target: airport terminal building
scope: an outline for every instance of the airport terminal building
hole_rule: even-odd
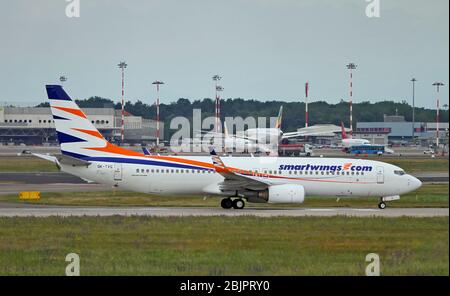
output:
[[[4,145],[21,144],[35,145],[39,144],[52,144],[58,142],[54,125],[54,120],[49,107],[0,107],[0,143]],[[121,134],[121,111],[110,108],[84,108],[83,110],[94,125],[102,134],[107,140],[114,141],[120,140]],[[140,116],[134,116],[129,113],[125,113],[124,122],[124,137],[126,143],[150,143],[156,141],[156,120],[145,119]],[[160,121],[160,140],[163,136],[164,124]]]
[[[390,116],[384,115],[384,122],[357,122],[356,130],[354,134],[356,138],[360,138],[367,139],[374,143],[380,144],[397,143],[404,144],[412,142],[413,132],[414,127],[414,135],[417,143],[425,146],[435,142],[437,132],[436,128],[437,126],[436,122],[416,122],[414,123],[405,121],[404,117],[396,115]],[[443,142],[448,140],[448,136],[449,122],[441,122],[439,125],[439,137]]]

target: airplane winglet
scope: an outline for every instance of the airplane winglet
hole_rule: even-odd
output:
[[[210,154],[212,158],[213,165],[216,172],[220,174],[224,174],[231,173],[231,171],[227,168],[223,162],[220,157],[215,151],[213,147],[210,147]]]
[[[152,154],[150,152],[146,147],[142,147],[142,150],[145,156],[146,154],[147,156]]]

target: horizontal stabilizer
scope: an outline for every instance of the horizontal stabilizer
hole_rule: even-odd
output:
[[[80,159],[65,155],[58,155],[56,158],[60,164],[74,166],[88,166],[92,163],[91,162],[84,160]]]

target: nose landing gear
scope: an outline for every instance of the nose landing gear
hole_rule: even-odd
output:
[[[393,196],[389,196],[381,197],[380,199],[380,203],[378,205],[379,209],[385,209],[387,205],[386,204],[385,202],[388,201],[393,201],[401,199],[399,195],[395,195]]]
[[[222,198],[221,204],[222,208],[227,209],[233,208],[236,209],[243,209],[245,206],[245,201],[241,198],[237,198],[233,200],[230,198],[224,198],[223,200]]]
[[[386,203],[382,201],[378,204],[378,208],[381,209],[385,209],[386,207]]]

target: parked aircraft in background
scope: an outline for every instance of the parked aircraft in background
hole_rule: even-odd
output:
[[[347,135],[346,131],[344,127],[344,124],[341,122],[342,147],[345,152],[348,152],[353,149],[351,148],[357,146],[371,145],[375,145],[376,144],[372,144],[369,140],[365,139],[358,139],[352,138],[352,135]],[[394,152],[393,150],[384,145],[383,151],[381,154],[387,153],[388,154],[393,154]]]
[[[349,135],[348,136],[345,130],[344,125],[341,121],[341,124],[342,146],[345,150],[345,148],[349,148],[352,146],[367,145],[371,144],[369,140],[363,139],[354,139],[351,134]]]

